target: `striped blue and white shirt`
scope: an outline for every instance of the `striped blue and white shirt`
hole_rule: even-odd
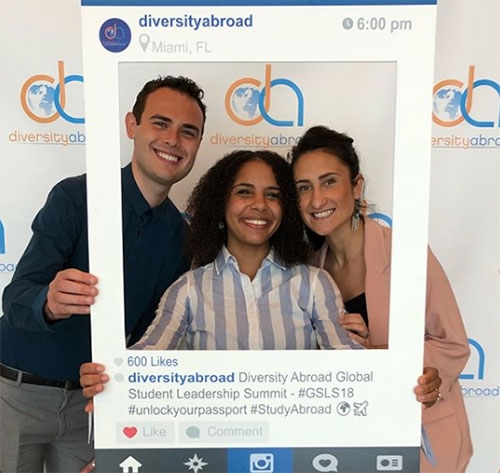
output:
[[[237,261],[224,246],[213,263],[185,273],[166,290],[161,300],[154,320],[140,341],[130,348],[137,350],[173,350],[182,347],[192,350],[236,350],[315,349],[319,346],[326,349],[341,349],[364,348],[351,340],[347,333],[338,323],[338,317],[345,312],[339,290],[329,274],[324,270],[306,265],[296,265],[286,268],[272,250],[266,257],[253,280],[239,270]]]

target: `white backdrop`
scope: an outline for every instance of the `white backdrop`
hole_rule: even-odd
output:
[[[500,470],[500,345],[497,340],[500,329],[500,173],[500,69],[497,27],[500,17],[500,2],[493,0],[467,1],[439,0],[436,47],[435,82],[440,90],[435,100],[437,118],[442,118],[442,125],[434,123],[431,182],[429,240],[449,276],[458,301],[471,343],[471,356],[461,380],[470,422],[475,452],[468,471],[476,473],[494,473]],[[465,121],[459,107],[453,115],[460,96],[468,86],[469,66],[475,66],[474,83],[471,106]],[[492,122],[492,126],[478,126],[470,122]],[[448,114],[439,101],[448,102]],[[449,122],[462,121],[453,126]],[[458,81],[454,87],[450,80]]]
[[[435,79],[433,145],[429,242],[442,263],[454,288],[471,341],[471,359],[463,374],[462,384],[470,419],[475,452],[468,471],[472,473],[496,473],[500,467],[500,347],[497,341],[500,330],[500,70],[497,28],[500,18],[500,2],[496,0],[439,0]],[[0,136],[0,291],[10,281],[13,271],[30,235],[31,220],[44,201],[49,189],[63,177],[84,172],[85,125],[78,123],[84,115],[79,0],[2,0],[0,4],[0,102],[3,107]],[[329,124],[354,136],[362,158],[373,154],[379,143],[375,133],[371,136],[358,125],[359,107],[352,107],[352,115],[344,113],[336,119],[328,109]],[[390,214],[391,175],[386,167],[367,166],[369,199],[378,203],[379,211]],[[180,206],[196,178],[209,166],[201,149],[196,171],[172,195]],[[382,144],[392,143],[393,130],[388,130],[389,135]],[[131,77],[129,87],[138,88]],[[464,107],[459,106],[464,92]]]

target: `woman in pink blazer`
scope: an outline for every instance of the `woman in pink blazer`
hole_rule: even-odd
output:
[[[341,324],[351,332],[351,337],[368,348],[387,348],[388,342],[391,251],[391,230],[362,215],[361,204],[364,180],[359,168],[359,160],[350,137],[318,125],[308,130],[291,151],[291,160],[299,198],[299,208],[311,241],[317,249],[313,264],[325,269],[332,275],[340,289],[348,312]],[[424,374],[419,381],[420,386],[416,388],[417,397],[422,403],[422,420],[437,463],[433,465],[422,452],[420,472],[463,473],[473,453],[467,417],[458,379],[468,359],[469,348],[465,331],[458,307],[445,273],[430,249],[428,255],[427,286],[424,355]],[[441,382],[438,390],[434,383],[438,372]]]

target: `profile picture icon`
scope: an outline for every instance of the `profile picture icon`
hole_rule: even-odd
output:
[[[99,38],[102,45],[108,51],[116,53],[124,50],[129,46],[131,39],[131,30],[126,22],[118,18],[112,18],[105,21],[101,26],[99,33]]]

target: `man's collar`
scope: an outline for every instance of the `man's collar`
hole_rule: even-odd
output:
[[[133,175],[131,162],[122,169],[122,193],[127,199],[137,215],[147,219],[151,219],[163,214],[166,213],[171,204],[169,198],[167,197],[164,202],[155,208],[151,208],[149,204],[142,194],[137,184]]]

